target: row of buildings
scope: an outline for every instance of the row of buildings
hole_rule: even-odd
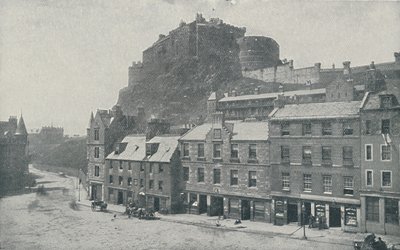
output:
[[[354,231],[399,234],[400,190],[400,150],[400,84],[397,77],[386,76],[372,64],[364,73],[364,81],[355,83],[351,72],[347,70],[326,88],[242,96],[212,93],[207,102],[208,116],[206,122],[191,129],[182,135],[170,133],[168,125],[162,120],[151,120],[147,128],[132,134],[137,118],[132,118],[131,127],[117,137],[110,136],[112,124],[121,119],[110,112],[100,111],[91,120],[88,132],[88,148],[90,195],[92,199],[102,199],[114,204],[125,204],[131,199],[148,208],[156,210],[167,209],[171,212],[205,213],[210,216],[223,215],[227,217],[263,221],[279,225],[289,223],[301,223],[312,215],[324,221],[328,227],[339,227],[346,231]],[[120,129],[128,125],[123,123],[114,127]],[[400,74],[400,65],[396,63],[398,70],[393,74]]]

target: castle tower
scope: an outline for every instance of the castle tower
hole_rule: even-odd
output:
[[[19,142],[25,144],[27,143],[27,138],[28,134],[26,128],[23,118],[21,114],[15,133],[15,136],[18,141]]]

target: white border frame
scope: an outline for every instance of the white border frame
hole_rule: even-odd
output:
[[[392,171],[390,170],[383,170],[379,171],[381,172],[380,180],[381,184],[381,188],[392,188],[393,184],[392,186],[393,182],[393,178]],[[388,186],[383,186],[383,178],[382,180],[383,176],[383,172],[390,172],[390,175],[391,179],[390,177],[391,181],[390,184],[392,185]]]
[[[374,183],[374,173],[373,169],[366,169],[365,172],[365,186],[368,187],[373,187]],[[371,171],[372,175],[371,178],[371,185],[368,185],[367,182],[367,178],[368,180],[367,175],[368,171]]]
[[[393,155],[392,150],[392,145],[388,144],[380,144],[380,161],[385,162],[391,162],[392,160]],[[382,157],[382,147],[384,146],[390,146],[390,160],[383,160]]]
[[[374,153],[373,148],[373,144],[365,144],[364,148],[364,152],[365,158],[364,156],[365,161],[373,161],[373,151]],[[367,146],[371,146],[371,159],[367,159]]]

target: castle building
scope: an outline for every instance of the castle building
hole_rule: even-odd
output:
[[[371,232],[383,234],[391,234],[400,235],[400,184],[399,152],[400,142],[400,95],[399,82],[394,80],[386,79],[384,84],[375,81],[376,86],[372,86],[374,82],[369,85],[370,92],[366,94],[360,111],[361,117],[361,186],[360,190],[361,200],[361,217],[362,221],[361,226],[361,232]],[[376,74],[376,70],[371,68],[369,74]]]
[[[43,126],[40,131],[38,135],[38,137],[41,141],[42,143],[49,144],[57,144],[62,142],[64,138],[64,129],[61,127],[55,127],[52,125],[50,126]]]
[[[114,106],[113,110],[97,110],[96,115],[91,114],[87,132],[87,148],[88,170],[88,175],[89,195],[92,200],[104,200],[105,160],[107,155],[114,151],[114,147],[115,143],[119,142],[128,134],[136,132],[143,132],[144,128],[144,110],[139,108],[137,116],[127,116],[123,114],[121,108],[118,106]]]
[[[185,192],[188,212],[198,214],[205,213],[210,216],[223,215],[232,218],[250,219],[269,222],[271,205],[270,192],[270,178],[268,128],[268,122],[232,122],[224,121],[223,113],[217,112],[212,115],[212,121],[196,127],[181,137],[179,141],[181,148],[181,157],[183,169],[183,180],[185,185],[184,194]]]
[[[27,130],[22,115],[17,123],[17,117],[10,117],[8,121],[0,121],[0,191],[3,192],[20,189],[25,186],[26,177],[28,174],[28,163],[29,165]]]
[[[272,215],[274,224],[284,224],[292,222],[301,223],[303,218],[308,224],[308,217],[312,215],[321,220],[329,227],[339,227],[347,231],[359,231],[360,223],[360,202],[359,198],[360,178],[360,134],[359,121],[360,117],[359,110],[361,101],[346,102],[317,103],[282,105],[271,112],[269,121],[270,123],[269,136],[271,151],[270,159],[272,172],[271,183],[272,191],[273,211]]]
[[[105,176],[105,200],[110,203],[115,204],[122,204],[126,205],[129,201],[134,201],[138,206],[155,211],[165,210],[174,213],[179,212],[181,208],[181,198],[182,186],[180,178],[182,169],[179,157],[178,142],[179,136],[167,135],[156,136],[146,141],[146,135],[128,135],[117,146],[115,151],[108,155],[106,159]]]

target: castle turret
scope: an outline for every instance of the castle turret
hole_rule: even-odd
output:
[[[27,132],[23,117],[22,118],[22,114],[18,122],[17,128],[15,134],[15,135],[26,136],[27,136],[28,133]]]
[[[279,46],[277,42],[273,39],[268,37],[258,36],[247,36],[239,39],[238,40],[240,51],[239,57],[242,70],[255,70],[268,67],[272,67],[276,66],[279,62]]]

